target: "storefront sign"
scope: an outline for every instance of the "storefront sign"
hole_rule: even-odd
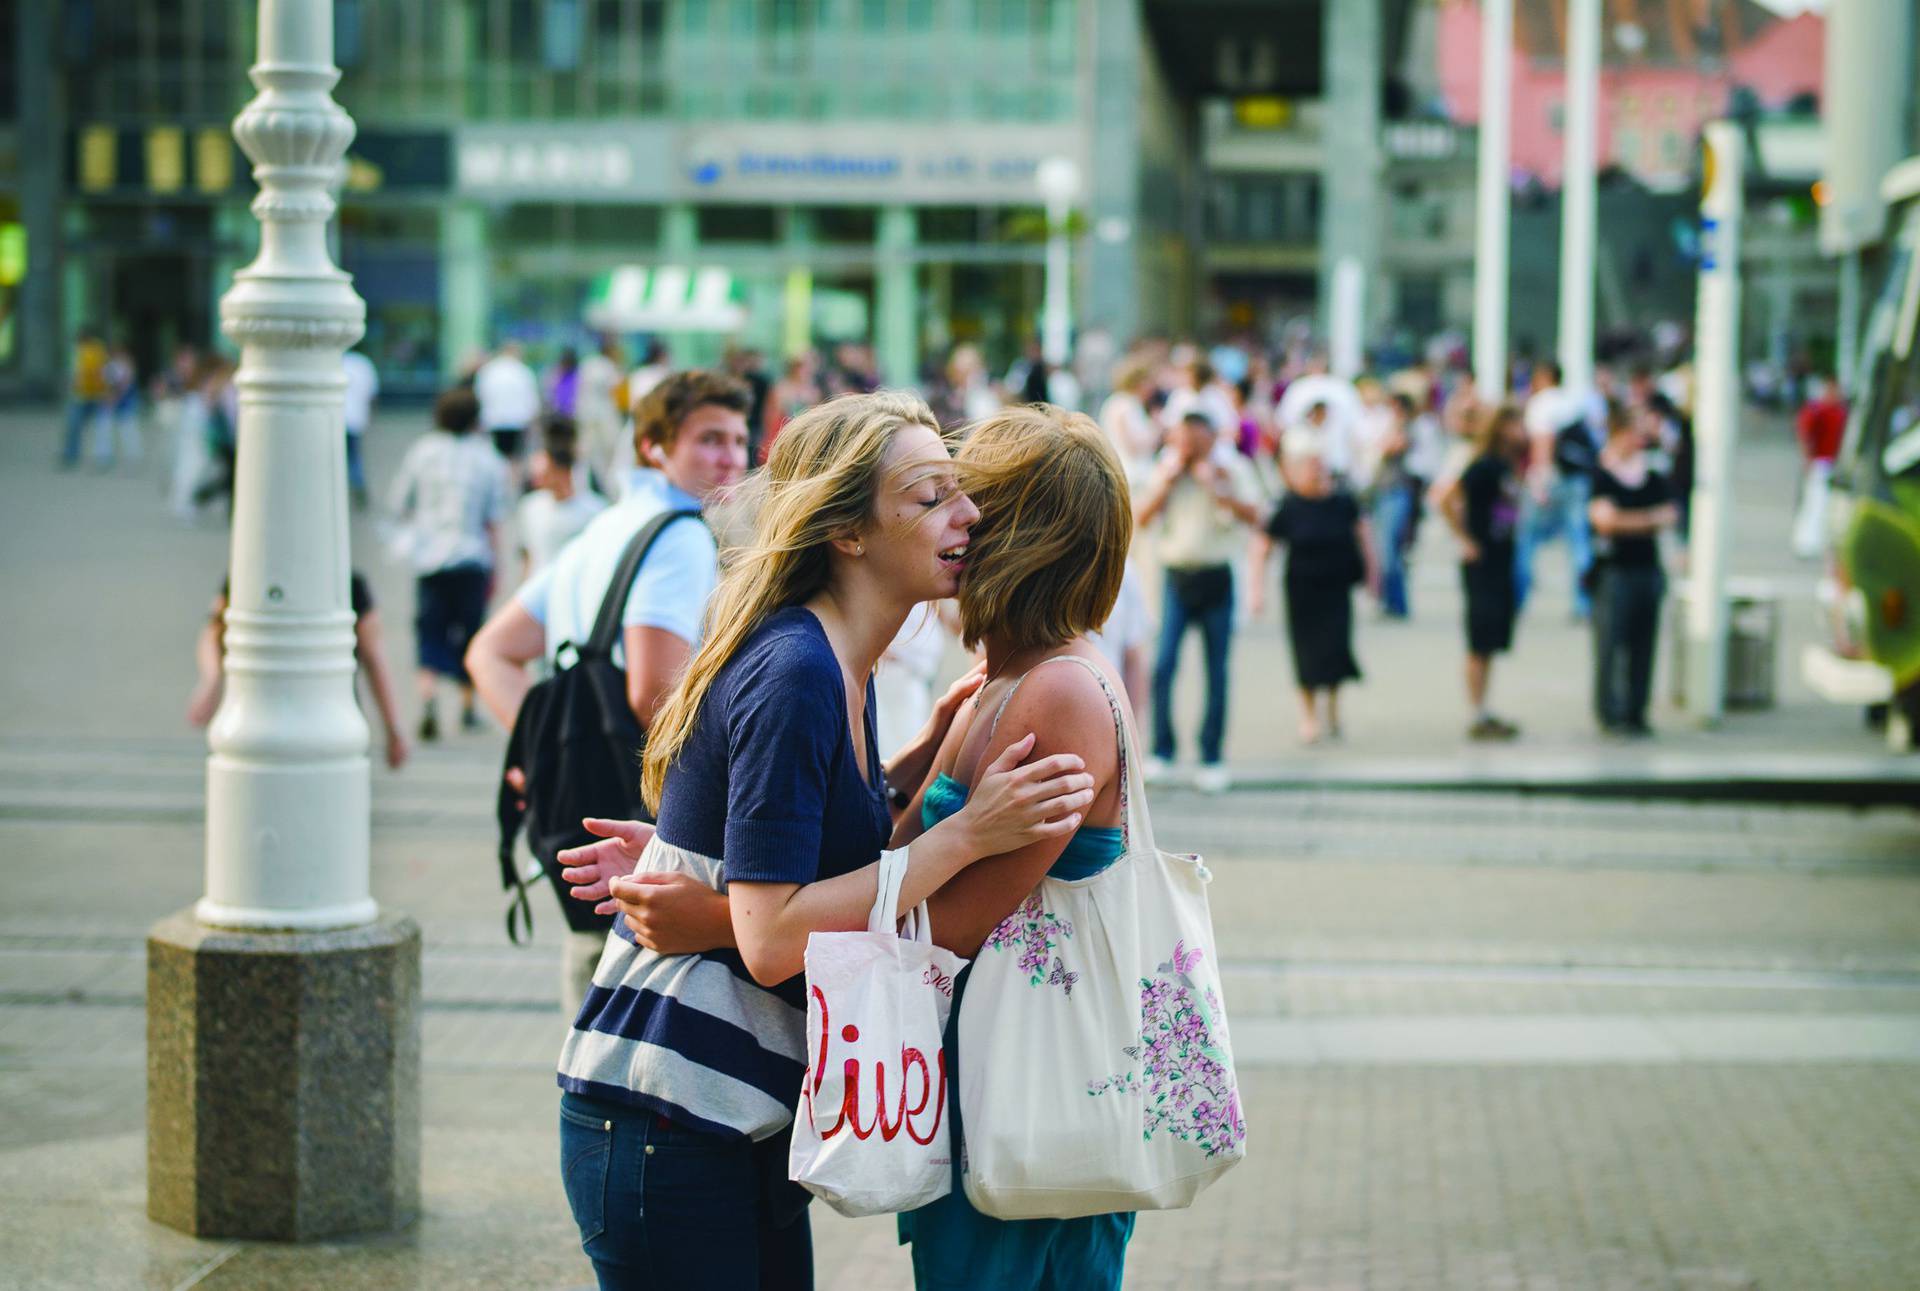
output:
[[[505,126],[470,126],[459,131],[455,146],[456,187],[464,194],[480,197],[573,201],[657,201],[669,198],[669,171],[673,154],[670,127],[651,125],[601,127]]]
[[[688,200],[772,202],[874,202],[996,204],[1038,204],[1041,199],[1036,177],[1041,162],[1052,156],[1077,157],[1078,133],[1069,127],[1018,128],[888,127],[849,123],[819,127],[757,124],[688,128],[682,136],[676,177],[680,195]]]

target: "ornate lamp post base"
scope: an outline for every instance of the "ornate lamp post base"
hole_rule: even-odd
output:
[[[419,1207],[420,934],[411,920],[381,917],[370,892],[368,731],[354,701],[353,615],[350,609],[342,350],[362,334],[363,305],[327,253],[326,226],[336,207],[329,193],[354,125],[332,100],[332,0],[258,0],[259,57],[250,75],[260,92],[235,121],[235,136],[255,165],[261,250],[222,301],[223,330],[242,349],[225,697],[210,729],[206,895],[195,908],[158,923],[148,942],[148,1213],[156,1220],[202,1237],[308,1240],[405,1226]]]
[[[151,1219],[199,1237],[302,1241],[406,1227],[419,1210],[420,933],[411,919],[390,917],[361,927],[321,932],[260,932],[207,927],[186,910],[154,926],[148,941],[148,1212]]]

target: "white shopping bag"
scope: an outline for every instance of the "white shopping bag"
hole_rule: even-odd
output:
[[[1044,878],[1027,900],[990,935],[973,963],[957,1026],[965,1195],[981,1213],[1004,1219],[1055,1218],[1189,1206],[1205,1186],[1245,1156],[1245,1138],[1206,890],[1209,875],[1197,857],[1166,854],[1156,849],[1131,731],[1104,676],[1082,658],[1058,656],[1090,668],[1107,691],[1120,735],[1125,828],[1124,854],[1103,872],[1078,881]]]
[[[955,978],[966,960],[932,944],[926,905],[915,908],[896,932],[893,918],[908,853],[904,849],[882,853],[878,891],[865,933],[811,933],[806,951],[808,1069],[797,1106],[788,1176],[846,1216],[856,1217],[915,1209],[951,1191],[950,1133],[947,1119],[948,1067],[942,1036],[951,1010]]]

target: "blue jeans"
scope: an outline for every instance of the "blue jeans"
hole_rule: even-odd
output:
[[[1197,626],[1201,631],[1205,650],[1206,700],[1200,735],[1201,763],[1209,765],[1221,763],[1228,701],[1228,668],[1233,622],[1233,595],[1230,581],[1226,583],[1224,595],[1205,603],[1192,604],[1177,592],[1173,570],[1167,572],[1163,595],[1162,622],[1152,682],[1154,737],[1154,756],[1167,761],[1175,760],[1177,743],[1172,720],[1172,690],[1181,648],[1188,629]]]
[[[1584,619],[1591,612],[1590,598],[1582,583],[1591,559],[1591,542],[1587,510],[1590,485],[1585,476],[1556,473],[1545,502],[1529,502],[1522,516],[1520,537],[1516,545],[1515,591],[1516,612],[1524,607],[1531,587],[1533,566],[1538,547],[1563,536],[1566,542],[1573,585],[1572,600],[1575,615]]]
[[[104,414],[105,406],[102,401],[76,399],[70,405],[61,458],[61,464],[70,466],[79,463],[84,435],[88,427],[96,425]],[[111,454],[99,454],[104,458]]]
[[[560,1159],[566,1196],[602,1291],[673,1291],[695,1287],[723,1291],[810,1291],[813,1285],[811,1236],[806,1209],[769,1201],[768,1179],[777,1168],[776,1190],[789,1196],[805,1197],[786,1181],[787,1135],[758,1144],[689,1130],[643,1109],[565,1093],[560,1105]]]
[[[1371,518],[1380,576],[1380,600],[1383,611],[1392,617],[1405,618],[1409,612],[1407,581],[1406,553],[1414,501],[1411,484],[1402,484],[1382,490],[1374,501]]]

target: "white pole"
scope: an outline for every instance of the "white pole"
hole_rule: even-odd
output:
[[[1070,359],[1072,331],[1070,284],[1071,266],[1068,228],[1072,201],[1078,182],[1077,168],[1068,158],[1049,158],[1040,164],[1037,177],[1044,199],[1048,233],[1045,254],[1045,273],[1042,324],[1042,350],[1046,362],[1055,365],[1066,364]]]
[[[1329,366],[1331,375],[1346,380],[1352,380],[1361,374],[1364,364],[1363,323],[1366,284],[1364,270],[1356,256],[1342,256],[1334,267],[1329,328]]]
[[[1838,307],[1836,358],[1836,376],[1841,390],[1848,398],[1857,398],[1861,392],[1858,387],[1858,347],[1861,325],[1861,253],[1856,249],[1843,252],[1839,258]]]
[[[1569,0],[1565,79],[1562,192],[1562,227],[1559,300],[1558,351],[1565,389],[1584,393],[1593,387],[1597,118],[1601,9],[1600,0]]]
[[[1508,383],[1507,350],[1510,193],[1510,91],[1512,48],[1512,0],[1482,0],[1482,25],[1473,365],[1481,398],[1494,401],[1505,397]]]
[[[253,163],[260,190],[251,207],[261,224],[260,251],[222,300],[222,330],[240,349],[237,464],[226,636],[226,694],[210,730],[207,819],[207,890],[195,914],[207,924],[276,929],[342,928],[374,921],[378,910],[369,892],[369,730],[354,700],[354,619],[349,605],[342,354],[363,332],[364,304],[327,254],[327,226],[336,206],[329,190],[355,127],[329,94],[340,74],[332,64],[332,0],[260,0],[258,61],[249,74],[259,92],[234,122],[234,136]]]
[[[1695,467],[1689,559],[1687,637],[1687,706],[1702,723],[1715,723],[1723,713],[1728,616],[1725,588],[1731,535],[1731,469],[1739,415],[1740,279],[1740,239],[1744,200],[1744,137],[1736,124],[1720,120],[1705,126],[1705,183],[1701,205],[1700,250],[1695,331]]]

